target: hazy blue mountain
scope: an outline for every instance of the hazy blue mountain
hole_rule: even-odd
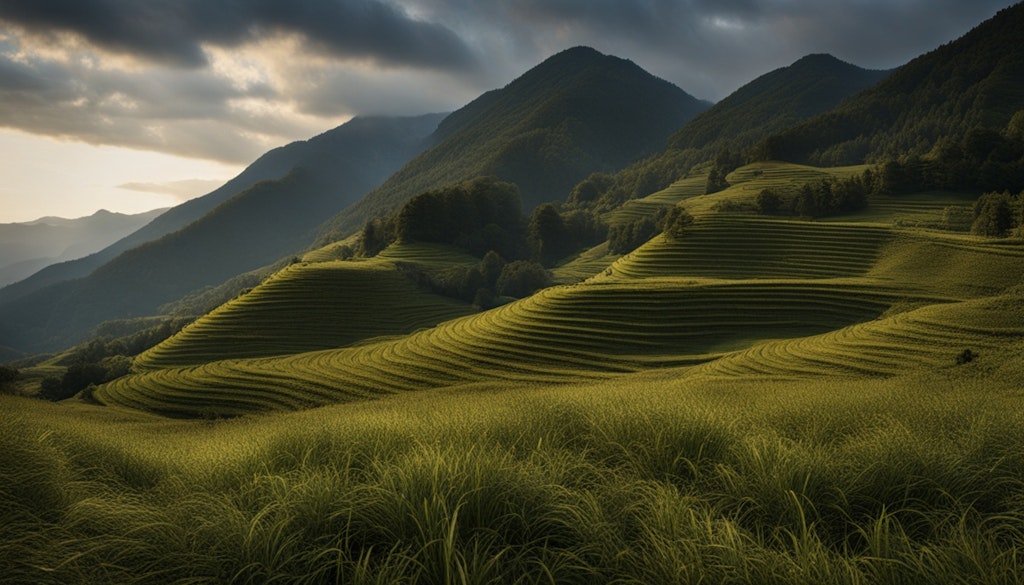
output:
[[[160,209],[138,214],[124,214],[101,210],[90,216],[73,219],[46,217],[29,222],[0,224],[0,287],[23,279],[50,264],[77,259],[96,252],[139,229],[167,210]]]

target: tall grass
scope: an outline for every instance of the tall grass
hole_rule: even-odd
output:
[[[572,387],[502,387],[494,385],[401,395],[371,402],[224,421],[172,421],[113,409],[44,404],[3,396],[0,455],[0,569],[10,582],[233,583],[663,583],[678,582],[837,583],[1019,583],[1024,579],[1018,553],[1024,543],[1024,413],[1012,374],[988,378],[972,375],[968,368],[961,373],[878,380],[778,382],[685,380],[666,373],[631,376],[607,383]]]

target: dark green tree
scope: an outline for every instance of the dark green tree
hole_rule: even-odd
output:
[[[500,295],[521,298],[531,295],[538,290],[552,285],[552,274],[540,264],[532,261],[520,260],[506,264],[498,280],[496,292]]]
[[[533,258],[545,266],[551,266],[559,259],[572,252],[573,243],[563,220],[556,207],[549,202],[536,207],[531,215],[527,230],[527,240],[533,253]]]

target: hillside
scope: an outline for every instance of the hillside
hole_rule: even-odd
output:
[[[759,375],[763,371],[798,377],[852,374],[893,375],[895,363],[904,371],[953,366],[957,352],[967,347],[986,354],[1003,351],[1024,337],[1024,321],[1014,312],[998,328],[988,321],[1008,301],[1024,265],[1024,247],[1018,242],[900,228],[905,213],[940,215],[950,200],[939,197],[925,202],[880,201],[868,220],[819,221],[718,211],[716,203],[749,201],[764,188],[812,181],[823,176],[849,176],[858,169],[823,169],[771,163],[743,167],[729,176],[732,187],[720,193],[689,197],[684,203],[697,218],[680,239],[659,235],[625,257],[609,256],[584,283],[550,288],[525,299],[396,338],[368,339],[352,347],[336,333],[335,347],[313,351],[321,334],[311,335],[304,348],[290,340],[307,326],[291,332],[289,322],[305,323],[306,302],[284,300],[271,290],[316,291],[323,274],[356,276],[360,268],[325,258],[318,269],[292,269],[250,294],[256,299],[279,297],[270,312],[253,312],[244,299],[208,317],[136,360],[138,373],[101,387],[94,396],[102,402],[183,415],[210,412],[229,414],[293,408],[500,379],[525,384],[557,383],[610,378],[656,369],[675,368],[679,377]],[[266,323],[276,324],[281,356],[244,342],[228,352],[229,339],[267,339]],[[381,293],[346,297],[346,312],[373,311]],[[899,351],[890,358],[883,355],[887,346]]]
[[[0,344],[27,351],[39,351],[61,348],[80,341],[91,327],[110,319],[154,314],[159,306],[179,298],[188,293],[276,261],[305,247],[312,240],[314,228],[325,218],[345,207],[380,181],[421,148],[423,138],[435,128],[439,115],[413,118],[359,118],[295,148],[297,164],[285,177],[258,182],[239,192],[182,229],[123,252],[82,279],[53,285],[0,306]]]
[[[6,224],[0,224],[0,287],[22,280],[48,265],[80,258],[96,252],[143,227],[167,209],[161,209],[130,215],[100,210],[91,216],[74,219],[48,217],[29,222]]]
[[[668,145],[670,149],[701,151],[704,160],[709,160],[720,150],[727,149],[738,152],[750,147],[768,135],[834,108],[844,100],[870,87],[886,77],[891,72],[864,69],[842,61],[828,54],[813,54],[804,57],[790,65],[767,73],[746,84],[686,124],[669,138]]]
[[[608,178],[594,189],[587,181],[575,187],[574,197],[578,202],[581,193],[591,192],[581,199],[586,201],[604,198],[609,202],[597,202],[600,207],[611,208],[628,199],[644,197],[667,186],[686,174],[693,167],[714,160],[720,153],[728,152],[738,157],[768,136],[814,116],[831,110],[845,100],[885,78],[890,72],[863,69],[826,54],[816,54],[803,57],[791,65],[767,73],[746,84],[675,131],[668,140],[666,149],[633,164]]]
[[[482,175],[494,175],[519,186],[526,211],[545,201],[564,199],[572,185],[594,171],[612,171],[663,147],[668,134],[708,106],[673,85],[649,74],[630,61],[602,54],[587,47],[578,47],[556,54],[504,87],[486,93],[444,119],[430,139],[433,146],[415,158],[370,194],[326,223],[322,230],[336,236],[347,235],[371,218],[393,211],[405,200],[421,192]]]
[[[882,82],[834,110],[772,136],[760,146],[761,158],[831,165],[875,161],[907,155],[926,155],[942,140],[960,141],[974,127],[1004,131],[1014,114],[1024,109],[1024,89],[1020,82],[1024,75],[1024,48],[1019,41],[1020,30],[1024,30],[1024,3],[1003,10],[962,37],[915,59],[898,69]]]

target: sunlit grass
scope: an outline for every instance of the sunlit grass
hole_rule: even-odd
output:
[[[264,582],[587,583],[598,582],[1015,583],[1023,570],[1015,552],[1024,542],[1024,437],[1019,432],[1024,416],[1013,374],[981,379],[965,371],[872,381],[763,382],[678,380],[672,372],[641,374],[606,384],[533,388],[498,385],[400,395],[384,400],[219,422],[175,421],[90,406],[54,406],[10,398],[4,400],[2,482],[5,537],[0,547],[0,563],[9,579],[27,582]]]

